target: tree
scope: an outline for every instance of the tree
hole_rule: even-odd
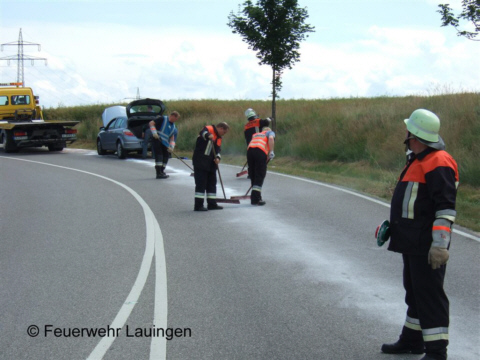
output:
[[[229,16],[228,26],[233,29],[232,32],[240,34],[249,47],[257,52],[256,57],[260,60],[259,64],[272,66],[272,125],[274,132],[276,128],[276,107],[275,100],[282,87],[281,75],[286,68],[291,69],[294,64],[299,61],[301,55],[298,51],[301,41],[308,37],[307,33],[314,31],[314,27],[304,23],[308,16],[306,8],[298,8],[298,0],[258,0],[255,6],[252,1],[248,0],[243,3],[243,10],[239,10],[236,16],[232,11]]]
[[[456,29],[459,36],[463,36],[470,40],[476,41],[480,41],[480,39],[474,39],[480,32],[480,0],[462,0],[462,6],[463,10],[458,16],[454,16],[453,11],[448,4],[443,4],[437,5],[442,9],[437,11],[442,15],[442,26],[446,26],[451,25]],[[461,19],[472,22],[476,31],[468,31],[459,29]]]

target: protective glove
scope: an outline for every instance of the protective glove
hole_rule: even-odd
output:
[[[172,148],[174,147],[168,147],[167,150],[169,153],[172,153],[174,149]]]
[[[448,249],[444,248],[436,247],[432,246],[429,251],[428,256],[428,264],[430,264],[433,270],[440,268],[441,265],[445,265],[447,262],[449,258],[449,253]]]
[[[275,156],[274,152],[272,150],[269,154],[269,159],[272,160],[273,160],[273,159]]]
[[[432,231],[432,237],[433,239],[431,247],[428,254],[428,262],[434,270],[439,268],[441,265],[445,265],[449,258],[449,253],[448,248],[450,243],[451,235],[451,227],[452,223],[448,220],[441,218],[434,220]]]
[[[157,141],[159,138],[159,136],[157,131],[155,130],[152,131],[152,135]]]

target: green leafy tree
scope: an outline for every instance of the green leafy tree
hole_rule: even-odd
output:
[[[275,100],[282,87],[281,75],[286,68],[291,69],[294,64],[300,60],[299,46],[301,41],[308,37],[308,33],[314,31],[314,27],[304,23],[308,16],[306,8],[298,8],[298,0],[258,0],[254,6],[252,1],[248,0],[243,3],[243,9],[239,8],[237,15],[232,11],[229,16],[228,26],[233,29],[232,33],[238,33],[249,46],[249,48],[257,52],[256,57],[260,60],[259,65],[269,65],[272,69],[272,104],[273,130],[276,130],[276,107]]]
[[[436,11],[442,15],[442,26],[446,26],[451,25],[456,29],[459,36],[463,36],[470,40],[476,41],[480,41],[480,39],[475,39],[480,32],[480,0],[462,0],[462,5],[463,11],[457,16],[453,15],[453,10],[451,9],[450,4],[440,4],[439,6],[441,10]],[[460,21],[462,19],[473,23],[475,30],[473,31],[462,30],[458,27],[460,27]]]

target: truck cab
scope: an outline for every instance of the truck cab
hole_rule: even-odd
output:
[[[41,108],[38,103],[38,97],[33,95],[33,90],[28,87],[0,87],[0,120],[15,121],[43,120],[43,114]]]

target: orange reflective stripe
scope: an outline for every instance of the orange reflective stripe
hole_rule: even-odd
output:
[[[444,231],[451,232],[451,229],[449,227],[445,226],[433,226],[433,231]]]

